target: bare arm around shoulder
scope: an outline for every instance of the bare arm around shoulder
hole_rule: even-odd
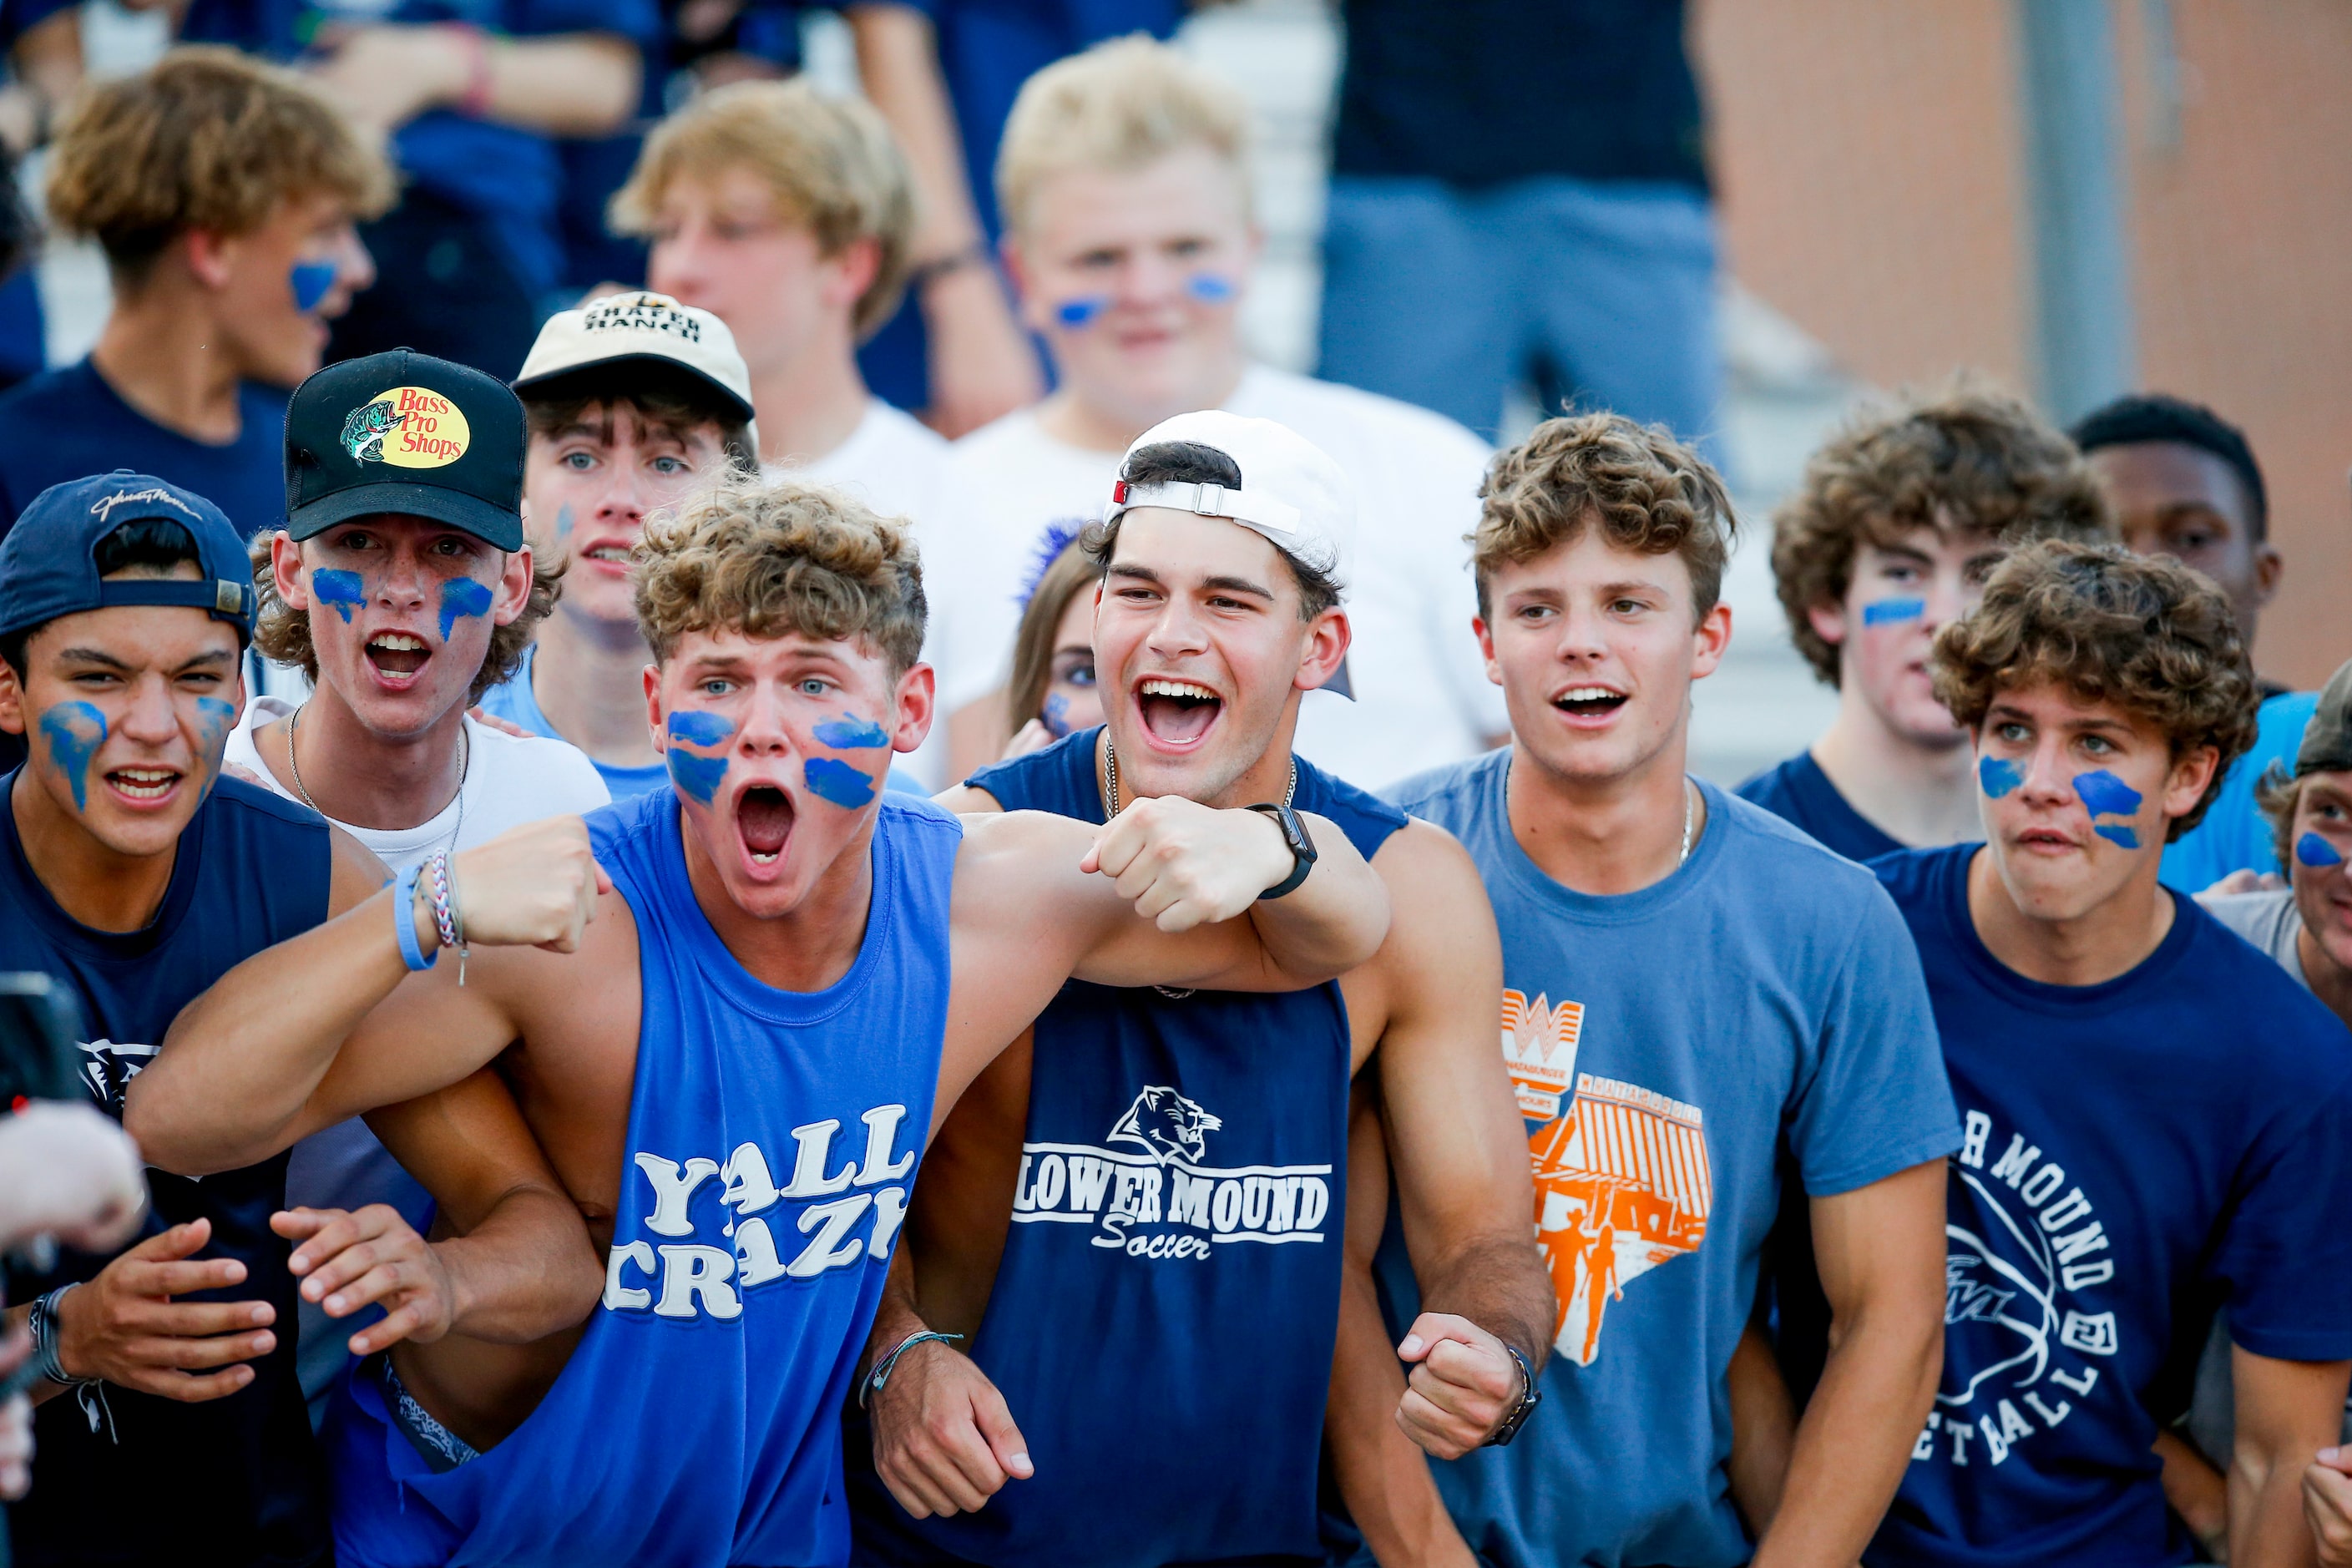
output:
[[[2304,1491],[2306,1472],[2321,1451],[2337,1446],[2352,1363],[2293,1362],[2261,1356],[2233,1343],[2231,1366],[2234,1400],[2234,1446],[2229,1474],[2229,1563],[2235,1568],[2306,1568],[2317,1561],[2318,1544],[2305,1518]]]
[[[462,988],[456,963],[410,974],[395,938],[392,885],[380,861],[344,834],[335,833],[329,921],[239,963],[182,1011],[152,1064],[131,1083],[124,1122],[152,1164],[192,1177],[249,1165],[340,1120],[456,1084],[495,1058],[516,1036],[512,1004],[545,967],[523,948],[573,952],[607,879],[595,865],[581,819],[562,816],[520,827],[453,858],[467,943],[490,950],[472,954]],[[421,887],[415,900],[418,943],[428,955],[438,946],[429,904]]]
[[[1938,1158],[1850,1192],[1811,1200],[1818,1273],[1832,1312],[1829,1352],[1821,1381],[1796,1430],[1780,1499],[1754,1558],[1756,1568],[1856,1561],[1876,1530],[1906,1469],[1940,1378],[1945,1288],[1946,1163]]]
[[[1403,1226],[1424,1309],[1397,1351],[1414,1369],[1394,1418],[1417,1443],[1439,1458],[1454,1458],[1478,1446],[1517,1401],[1523,1382],[1504,1344],[1517,1348],[1532,1375],[1543,1365],[1557,1310],[1552,1284],[1533,1238],[1533,1191],[1526,1137],[1496,1037],[1503,984],[1499,937],[1476,868],[1454,840],[1433,825],[1414,821],[1384,844],[1376,862],[1394,890],[1395,918],[1380,954],[1365,971],[1385,989],[1386,1020],[1376,1055],[1384,1129]]]

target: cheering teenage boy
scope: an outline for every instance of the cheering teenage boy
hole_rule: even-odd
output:
[[[1732,631],[1719,592],[1733,523],[1716,473],[1664,431],[1599,415],[1547,421],[1490,471],[1475,542],[1482,649],[1512,713],[1513,745],[1399,785],[1396,803],[1459,837],[1482,872],[1503,936],[1500,1041],[1528,1135],[1538,1232],[1559,1298],[1543,1409],[1513,1443],[1429,1468],[1467,1546],[1504,1568],[1588,1562],[1686,1565],[1853,1562],[1879,1519],[1931,1394],[1943,1300],[1940,1224],[1943,1158],[1960,1142],[1917,966],[1895,913],[1870,877],[1766,812],[1685,775],[1691,683],[1715,669]],[[1784,1166],[1809,1195],[1820,1274],[1838,1326],[1835,1346],[1778,1488],[1735,1468],[1729,1374],[1755,1300],[1760,1253],[1779,1205]],[[1410,1312],[1412,1283],[1391,1237],[1381,1262],[1390,1298]],[[1398,1379],[1393,1359],[1368,1354],[1340,1367],[1340,1378]]]
[[[2218,1293],[2227,1308],[2236,1400],[2227,1556],[2235,1568],[2269,1568],[2309,1560],[2298,1489],[2316,1452],[2336,1443],[2352,1352],[2352,1237],[2335,1208],[2352,1169],[2352,1041],[2338,1020],[2273,963],[2158,879],[2162,846],[2194,824],[2254,729],[2252,671],[2223,597],[2206,581],[2169,559],[2048,541],[2013,556],[1993,574],[1978,611],[1942,632],[1935,649],[1936,690],[1971,738],[1986,843],[1891,857],[1876,868],[1909,923],[1927,973],[1965,1137],[1950,1171],[1946,1351],[1941,1385],[1870,1563],[1886,1565],[2178,1563],[2196,1554],[2164,1505],[2152,1405],[2194,1302]]]

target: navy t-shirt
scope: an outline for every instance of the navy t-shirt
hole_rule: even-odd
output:
[[[1345,0],[1347,46],[1333,153],[1335,174],[1433,178],[1468,188],[1552,174],[1601,181],[1654,181],[1706,190],[1701,100],[1684,44],[1685,5],[1671,0]]]
[[[286,492],[282,471],[287,393],[248,382],[239,390],[240,434],[227,446],[208,445],[157,424],[125,402],[87,359],[27,381],[0,396],[0,539],[33,498],[54,484],[122,468],[152,475],[197,492],[221,508],[232,524],[246,537],[283,527]]]
[[[109,1384],[87,1395],[68,1391],[38,1408],[32,1491],[8,1513],[19,1563],[79,1565],[201,1561],[298,1566],[331,1558],[324,1483],[295,1369],[296,1282],[286,1266],[290,1246],[268,1230],[268,1216],[284,1204],[284,1153],[253,1167],[191,1180],[149,1170],[152,1205],[142,1236],[203,1216],[212,1220],[213,1237],[199,1258],[236,1257],[248,1269],[244,1285],[183,1299],[271,1301],[277,1311],[278,1349],[256,1363],[254,1382],[221,1400],[187,1405]],[[329,904],[329,829],[312,812],[230,777],[219,780],[180,838],[171,880],[155,919],[142,931],[109,934],[79,924],[58,906],[28,865],[7,800],[20,775],[0,776],[0,972],[44,971],[68,984],[83,1013],[82,1079],[93,1100],[119,1118],[125,1087],[153,1055],[179,1010],[240,961],[323,921]],[[12,1300],[97,1275],[108,1258],[68,1253],[51,1276],[11,1279]]]
[[[1860,863],[1908,847],[1864,818],[1851,805],[1807,751],[1750,777],[1737,787],[1734,794],[1777,815],[1830,849]]]
[[[1895,1500],[1865,1559],[1874,1568],[2179,1563],[2194,1557],[2193,1544],[2168,1515],[2153,1445],[2179,1340],[2203,1301],[2225,1299],[2234,1342],[2259,1356],[2318,1362],[2352,1358],[2352,1232],[2339,1208],[2352,1174],[2352,1034],[2267,957],[2178,895],[2170,932],[2129,973],[2094,986],[2058,986],[2026,979],[1995,959],[1976,933],[1966,900],[1972,846],[1890,856],[1874,867],[1908,922],[1919,951],[1964,1131],[1950,1169],[1946,1341],[1941,1386]]]

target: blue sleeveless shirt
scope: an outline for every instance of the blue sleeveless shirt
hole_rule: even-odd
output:
[[[1026,1132],[1008,1237],[971,1354],[1004,1396],[1036,1467],[1033,1479],[1011,1481],[974,1514],[912,1521],[871,1473],[870,1444],[849,1447],[860,1562],[886,1563],[1088,1564],[1090,1568],[1318,1562],[1318,1465],[1339,1311],[1351,1044],[1346,1008],[1336,983],[1286,994],[1111,989],[1073,980],[1036,1023]],[[1004,806],[1103,821],[1095,762],[1098,728],[972,776]],[[1367,860],[1406,819],[1404,814],[1299,760],[1295,805],[1335,821]]]
[[[246,1283],[181,1299],[211,1301],[268,1300],[276,1310],[278,1344],[246,1387],[220,1400],[189,1405],[110,1384],[84,1409],[74,1393],[47,1401],[37,1412],[33,1491],[7,1510],[20,1564],[106,1564],[186,1560],[199,1541],[208,1560],[291,1568],[329,1559],[325,1482],[295,1372],[297,1283],[286,1266],[291,1245],[268,1229],[269,1215],[284,1205],[286,1154],[250,1167],[192,1180],[149,1169],[152,1206],[139,1240],[202,1216],[212,1221],[212,1238],[198,1258],[236,1258],[247,1266]],[[310,809],[230,777],[219,778],[182,832],[162,906],[145,929],[117,934],[83,926],[58,905],[27,862],[8,800],[21,775],[0,776],[0,971],[44,971],[66,983],[82,1011],[81,1081],[94,1102],[119,1119],[128,1082],[152,1058],[178,1012],[241,961],[324,921],[330,907],[330,830]],[[10,1302],[99,1274],[111,1256],[68,1253],[49,1277],[11,1268]]]
[[[861,950],[847,974],[822,993],[781,992],[756,981],[720,943],[688,886],[677,797],[666,787],[588,815],[593,848],[637,921],[643,1007],[619,1204],[603,1299],[566,1367],[536,1411],[500,1445],[450,1471],[430,1474],[404,1435],[383,1431],[384,1460],[413,1510],[420,1499],[453,1527],[446,1560],[457,1564],[627,1563],[641,1568],[840,1564],[849,1554],[837,1415],[865,1344],[930,1121],[950,994],[950,890],[961,829],[959,819],[916,797],[887,795],[872,839],[873,899]],[[404,1521],[379,1519],[386,1551],[339,1513],[337,1544],[349,1556],[399,1562]]]

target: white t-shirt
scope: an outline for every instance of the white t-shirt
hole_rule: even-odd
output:
[[[814,481],[855,496],[882,516],[904,519],[914,523],[929,615],[923,657],[936,668],[942,690],[948,683],[941,653],[962,641],[957,625],[963,596],[959,593],[954,545],[943,525],[949,446],[941,437],[908,415],[878,398],[869,398],[866,412],[848,438],[828,453],[811,460],[762,464],[763,479],[793,478]],[[895,760],[894,770],[911,773],[929,792],[942,787],[947,754],[944,704],[929,737],[918,752]]]
[[[586,813],[610,802],[609,791],[587,757],[566,742],[511,735],[466,718],[467,762],[457,798],[425,824],[404,829],[369,828],[331,819],[397,872],[439,848],[467,849],[520,826],[556,816]],[[420,1230],[425,1228],[431,1200],[357,1118],[301,1140],[291,1152],[287,1179],[289,1205],[355,1210],[373,1203],[389,1203]],[[298,1371],[315,1412],[348,1358],[348,1338],[377,1314],[362,1313],[338,1322],[312,1303],[301,1301]],[[253,732],[292,713],[294,705],[278,697],[254,697],[228,742],[224,761],[242,766],[284,798],[306,804],[262,762]]]
[[[1252,364],[1223,406],[1231,413],[1277,421],[1324,449],[1354,481],[1360,508],[1345,602],[1354,637],[1347,666],[1356,701],[1324,690],[1303,699],[1297,748],[1322,767],[1361,787],[1377,789],[1416,772],[1471,756],[1508,726],[1500,691],[1487,681],[1470,624],[1476,608],[1465,535],[1474,527],[1488,448],[1470,432],[1436,414],[1356,389]],[[970,435],[952,447],[950,479],[966,544],[957,623],[942,665],[942,706],[950,711],[989,694],[1007,679],[1020,590],[1048,522],[1098,519],[1122,454],[1075,447],[1045,434],[1034,409],[1018,412]]]

